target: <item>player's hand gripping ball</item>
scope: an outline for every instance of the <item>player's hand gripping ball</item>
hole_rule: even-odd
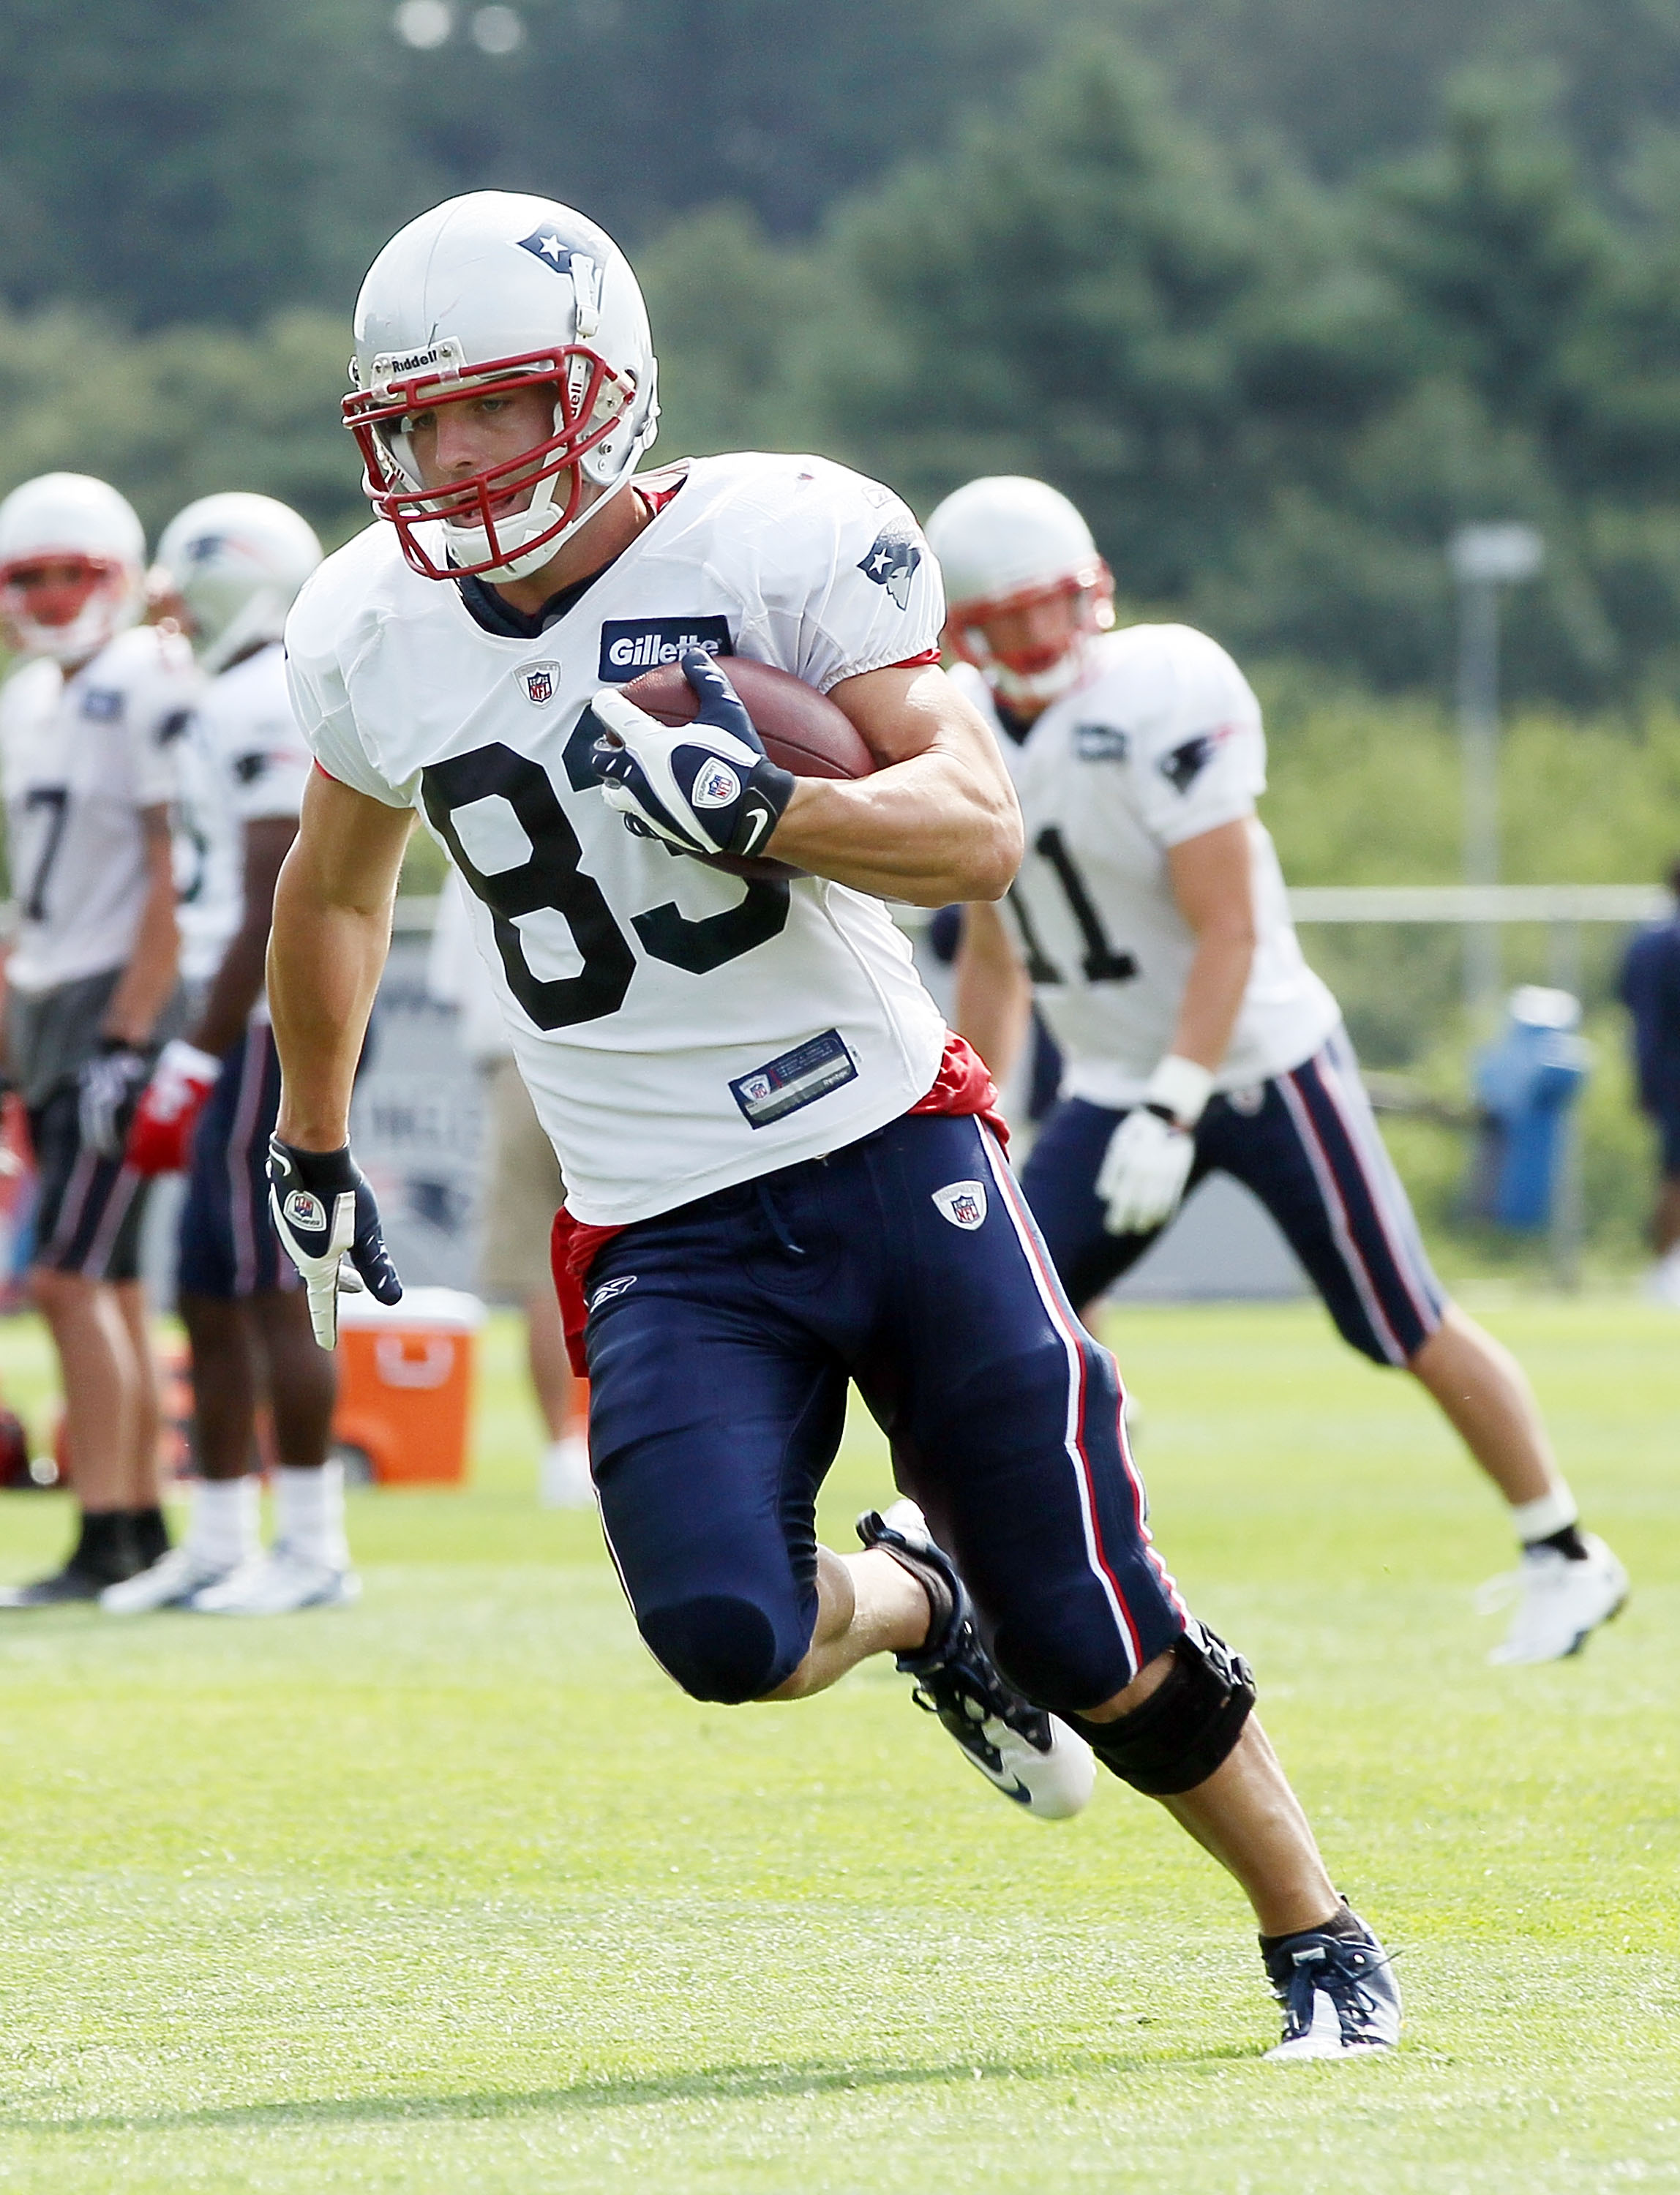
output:
[[[125,1161],[141,1175],[150,1176],[184,1171],[189,1161],[193,1136],[198,1118],[221,1073],[220,1061],[181,1038],[166,1044],[139,1102],[128,1137]]]
[[[382,1304],[393,1305],[402,1297],[402,1287],[385,1245],[373,1193],[346,1145],[331,1153],[309,1152],[286,1144],[275,1135],[270,1138],[267,1167],[271,1216],[283,1245],[304,1281],[315,1339],[326,1351],[337,1346],[338,1293],[368,1291]]]
[[[1140,1106],[1121,1121],[1110,1139],[1095,1184],[1097,1195],[1106,1207],[1105,1226],[1113,1235],[1145,1234],[1163,1226],[1176,1210],[1183,1195],[1196,1151],[1192,1134],[1146,1106]]]
[[[691,723],[669,728],[641,709],[620,688],[603,688],[593,697],[593,713],[604,729],[590,752],[591,766],[603,785],[603,796],[633,832],[659,837],[687,854],[751,857],[759,853],[781,819],[794,789],[794,775],[770,760],[762,740],[727,677],[703,649],[693,647],[680,657],[682,671],[701,704]]]

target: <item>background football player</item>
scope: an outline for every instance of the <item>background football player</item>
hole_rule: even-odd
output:
[[[425,985],[431,998],[457,1011],[456,1040],[478,1074],[486,1111],[480,1169],[482,1227],[477,1283],[490,1300],[518,1305],[526,1321],[526,1360],[531,1390],[548,1437],[538,1469],[539,1499],[547,1507],[588,1507],[594,1499],[578,1390],[569,1361],[551,1271],[550,1247],[554,1216],[565,1195],[557,1161],[518,1070],[499,1003],[483,982],[482,963],[474,941],[468,898],[457,872],[442,895],[428,958]]]
[[[971,906],[958,965],[956,1022],[1000,1075],[1007,1071],[1033,998],[1065,1055],[1062,1096],[1025,1167],[1022,1183],[1065,1288],[1082,1309],[1137,1260],[1202,1177],[1220,1169],[1247,1184],[1279,1223],[1348,1341],[1379,1363],[1407,1367],[1428,1389],[1507,1500],[1523,1551],[1516,1615],[1495,1660],[1534,1662],[1571,1653],[1625,1599],[1625,1572],[1600,1538],[1582,1531],[1528,1383],[1511,1355],[1445,1298],[1379,1135],[1333,997],[1301,956],[1273,843],[1254,811],[1266,780],[1260,706],[1233,661],[1213,640],[1186,626],[1144,625],[1113,631],[1111,579],[1079,512],[1046,483],[1006,475],[973,481],[938,506],[927,531],[945,574],[955,679],[994,724],[1023,806],[1028,850],[1007,907]]]
[[[199,1481],[185,1542],[101,1597],[107,1610],[124,1615],[181,1604],[207,1614],[269,1614],[345,1601],[357,1591],[345,1539],[341,1467],[327,1455],[335,1386],[332,1360],[314,1346],[304,1294],[268,1221],[264,1163],[278,1107],[280,1076],[263,979],[275,879],[293,838],[311,759],[289,706],[280,635],[297,591],[321,559],[319,542],[303,518],[269,497],[230,492],[200,499],[180,512],[160,537],[152,579],[154,594],[186,629],[208,683],[182,751],[208,777],[196,804],[209,809],[194,844],[205,868],[186,883],[180,918],[186,932],[199,913],[219,945],[214,974],[189,1034],[165,1046],[129,1134],[129,1164],[143,1175],[191,1167],[179,1228],[178,1305],[191,1349]],[[256,1409],[259,1396],[270,1409],[275,1451],[276,1544],[265,1554],[258,1547]],[[230,938],[214,913],[216,856],[224,845],[237,856],[236,923]]]
[[[22,484],[0,504],[0,621],[26,658],[0,694],[0,763],[19,934],[8,968],[6,1069],[24,1096],[39,1179],[32,1287],[58,1352],[80,1535],[58,1573],[0,1594],[0,1606],[23,1607],[89,1598],[156,1560],[168,1547],[158,1483],[159,1400],[137,1256],[147,1182],[124,1158],[130,1118],[161,1044],[180,1023],[172,809],[177,787],[176,750],[199,685],[190,651],[179,636],[141,625],[144,536],[136,516],[114,488],[88,476],[55,473]]]
[[[1394,2039],[1400,2006],[1381,1948],[1337,1896],[1256,1720],[1248,1668],[1189,1615],[1148,1540],[1111,1358],[1083,1334],[1046,1266],[993,1130],[990,1080],[925,994],[879,894],[930,904],[1002,892],[1019,856],[1019,810],[987,729],[937,666],[938,579],[909,514],[891,493],[816,458],[730,456],[631,478],[655,427],[655,368],[640,294],[623,256],[584,217],[546,200],[489,193],[451,201],[408,226],[378,258],[357,302],[353,424],[381,523],[333,556],[302,593],[286,631],[294,699],[319,763],[276,896],[269,989],[284,1073],[274,1207],[332,1341],[341,1252],[380,1297],[399,1291],[347,1138],[351,1073],[389,938],[390,903],[414,813],[421,812],[472,890],[475,939],[568,1187],[564,1267],[587,1290],[592,1454],[606,1534],[644,1640],[695,1697],[735,1702],[817,1692],[866,1656],[892,1651],[971,1758],[1019,1802],[1069,1812],[1091,1766],[1061,1714],[1118,1777],[1155,1795],[1237,1875],[1256,1905],[1291,2051],[1354,2052]],[[796,779],[772,763],[719,665],[736,653],[770,661],[834,698],[880,766],[861,782]],[[863,1520],[863,1553],[843,1558],[815,1544],[814,1501],[840,1436],[849,1376],[891,1433],[909,1508]],[[671,731],[617,689],[669,648],[701,705],[693,725]],[[710,863],[769,846],[802,875],[729,876]]]

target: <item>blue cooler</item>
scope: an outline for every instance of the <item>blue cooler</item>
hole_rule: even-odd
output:
[[[1591,1048],[1579,1034],[1580,1002],[1567,991],[1525,985],[1511,994],[1506,1026],[1499,1040],[1476,1057],[1475,1089],[1481,1115],[1469,1189],[1469,1207],[1476,1216],[1516,1230],[1539,1231],[1550,1224],[1567,1149],[1568,1115],[1580,1098],[1589,1072]]]

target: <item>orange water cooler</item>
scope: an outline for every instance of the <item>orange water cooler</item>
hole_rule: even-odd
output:
[[[367,1295],[339,1298],[338,1393],[332,1426],[333,1443],[346,1464],[346,1476],[382,1484],[459,1484],[465,1478],[477,1331],[485,1316],[483,1303],[471,1294],[439,1287],[410,1289],[396,1306],[383,1307]]]

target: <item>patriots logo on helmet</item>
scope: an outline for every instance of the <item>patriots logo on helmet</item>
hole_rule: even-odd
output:
[[[519,246],[557,272],[570,272],[574,254],[552,228],[540,227],[528,236],[518,241]]]
[[[908,528],[900,526],[884,528],[857,567],[869,579],[884,588],[901,611],[908,608],[911,580],[922,559],[920,547]]]
[[[211,533],[198,535],[187,544],[186,556],[189,564],[198,565],[213,561],[228,545],[225,536]]]
[[[553,699],[558,685],[560,665],[551,660],[519,667],[515,673],[516,679],[528,700],[535,706],[546,706]]]

